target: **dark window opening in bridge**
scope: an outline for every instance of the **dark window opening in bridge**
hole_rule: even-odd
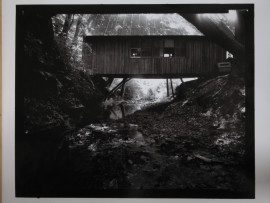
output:
[[[175,48],[164,48],[164,57],[174,57],[175,56],[174,49]]]
[[[130,57],[133,58],[157,57],[159,58],[163,57],[167,58],[168,57],[182,57],[186,56],[186,40],[182,39],[136,39],[131,42],[130,47],[131,45],[130,53]]]
[[[135,58],[137,58],[141,56],[141,49],[139,48],[131,48],[130,55],[130,57]]]
[[[141,57],[141,41],[138,39],[134,40],[131,41],[130,57],[134,58],[138,58]]]
[[[181,57],[186,56],[186,44],[185,40],[179,39],[165,39],[164,42],[164,57]]]
[[[164,42],[164,55],[162,56],[167,57],[174,57],[175,53],[174,55],[174,40],[172,39],[165,39]]]

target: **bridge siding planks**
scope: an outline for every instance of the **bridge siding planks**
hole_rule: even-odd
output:
[[[117,37],[112,39],[109,37],[102,37],[94,38],[92,40],[92,46],[93,50],[92,53],[84,47],[83,54],[83,59],[87,69],[90,69],[95,74],[105,75],[114,74],[120,75],[123,74],[137,74],[141,75],[154,74],[158,75],[163,74],[182,74],[195,75],[206,74],[213,71],[216,67],[216,63],[225,60],[225,51],[217,45],[207,40],[202,37],[198,38],[187,38],[186,45],[186,57],[160,58],[154,58],[150,57],[146,58],[129,58],[130,40],[133,37]],[[139,19],[137,14],[135,21]]]

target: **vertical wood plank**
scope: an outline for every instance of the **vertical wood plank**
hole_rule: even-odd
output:
[[[125,69],[127,66],[127,61],[129,57],[129,51],[128,40],[126,40],[128,39],[124,40],[123,47],[123,56],[124,60],[123,58],[122,69],[122,71],[125,75],[126,71],[125,73]]]

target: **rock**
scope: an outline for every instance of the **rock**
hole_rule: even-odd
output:
[[[187,159],[187,161],[191,161],[193,158],[190,156],[188,156]]]
[[[115,178],[111,180],[109,184],[109,188],[114,189],[118,189],[118,182],[116,178]]]
[[[210,163],[211,161],[212,160],[208,158],[200,155],[198,154],[194,154],[195,157],[203,161]]]
[[[222,165],[216,165],[212,167],[214,170],[221,170],[223,168]]]
[[[97,146],[94,144],[92,144],[88,146],[88,150],[95,152],[97,150]]]
[[[200,165],[200,169],[204,170],[209,171],[210,169],[208,166],[204,165]]]
[[[141,155],[140,158],[140,159],[145,161],[147,158],[145,156]]]
[[[201,114],[204,116],[209,117],[212,115],[212,109],[209,110],[205,113]]]
[[[88,136],[92,133],[90,131],[86,131],[85,135]]]

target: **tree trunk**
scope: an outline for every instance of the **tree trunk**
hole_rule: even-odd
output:
[[[90,24],[93,20],[94,16],[93,14],[89,14],[89,16],[87,22],[87,26],[90,26]]]
[[[65,23],[64,23],[62,31],[62,32],[58,35],[63,37],[66,38],[68,34],[68,32],[73,22],[74,16],[73,14],[67,14],[65,19]]]
[[[79,15],[78,20],[76,26],[76,28],[73,39],[73,43],[75,43],[77,39],[80,29],[80,28],[82,21],[82,17],[83,16]]]

